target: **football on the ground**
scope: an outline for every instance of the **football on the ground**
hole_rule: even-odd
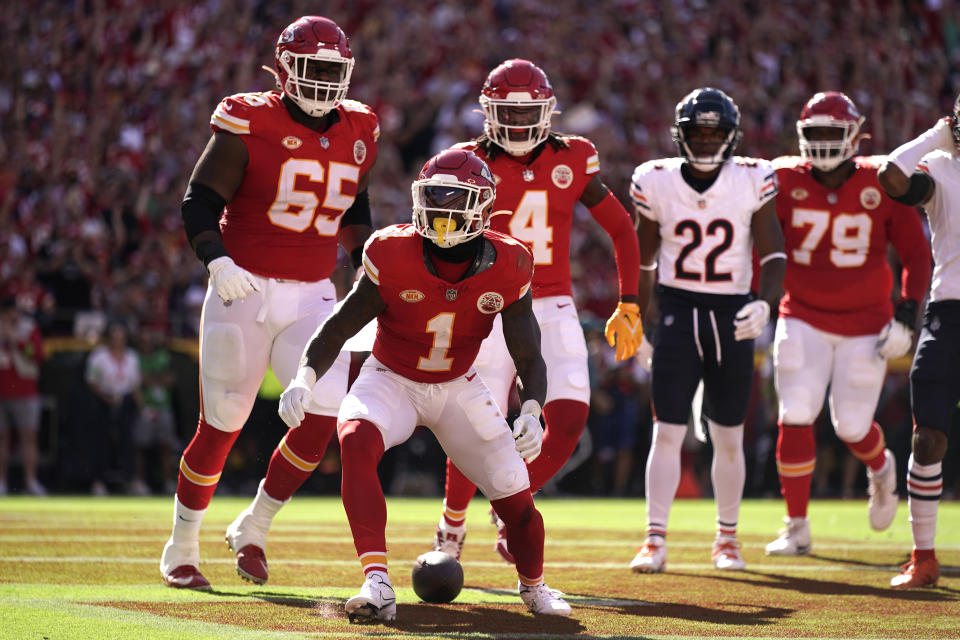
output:
[[[448,603],[454,600],[461,591],[464,581],[463,569],[458,560],[440,551],[431,551],[420,555],[416,561],[412,571],[412,582],[415,593],[422,600],[429,603]]]

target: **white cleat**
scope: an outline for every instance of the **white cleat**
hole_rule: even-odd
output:
[[[396,600],[395,593],[386,575],[379,572],[371,572],[366,578],[359,593],[346,601],[345,609],[351,624],[367,624],[379,621],[393,621],[396,617]]]
[[[539,615],[570,616],[572,612],[570,605],[562,599],[561,592],[549,588],[546,584],[542,583],[536,586],[528,587],[518,581],[518,588],[521,598],[531,613]]]
[[[658,544],[653,543],[649,537],[638,550],[635,556],[629,566],[633,572],[642,573],[659,573],[665,571],[667,552],[665,542]]]
[[[765,550],[766,555],[787,556],[801,556],[810,554],[812,546],[808,518],[783,518],[787,526],[780,530],[778,538],[766,545]]]
[[[433,551],[439,551],[459,560],[466,535],[465,524],[458,527],[453,527],[446,523],[446,521],[442,516],[436,530]]]
[[[745,569],[745,563],[741,554],[739,542],[734,539],[717,539],[714,544],[712,550],[712,561],[715,567],[720,570],[727,570],[736,571]]]
[[[877,531],[886,530],[891,524],[895,517],[898,505],[896,470],[896,464],[894,456],[890,450],[886,448],[886,456],[887,462],[884,469],[875,474],[870,468],[867,469],[869,498],[868,503],[868,510],[870,526]]]

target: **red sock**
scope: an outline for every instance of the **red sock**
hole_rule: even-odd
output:
[[[777,465],[782,494],[786,502],[788,518],[806,517],[813,472],[816,460],[815,439],[812,425],[785,425],[778,422],[779,432],[776,454]]]
[[[505,498],[490,502],[505,525],[508,547],[515,557],[517,572],[532,582],[541,579],[543,574],[544,550],[544,529],[542,516],[534,505],[531,493],[526,490]]]
[[[459,526],[463,524],[464,517],[456,518],[456,514],[465,514],[471,500],[476,492],[476,487],[456,466],[448,457],[446,468],[445,498],[444,503],[444,518],[450,526]]]
[[[386,549],[385,533],[386,519],[386,508],[384,495],[377,473],[377,466],[384,452],[384,446],[381,434],[375,425],[367,420],[358,419],[345,422],[338,426],[342,465],[342,477],[341,492],[343,505],[348,518],[358,556],[362,559],[365,554],[383,554]]]
[[[176,495],[181,504],[191,509],[200,510],[207,508],[218,483],[229,452],[240,431],[228,433],[214,428],[200,418],[195,435],[184,451],[181,461]]]
[[[558,399],[547,403],[543,408],[545,431],[541,453],[527,468],[530,477],[531,493],[535,493],[565,464],[575,449],[585,426],[589,409],[587,404],[577,401],[565,399]]]
[[[870,427],[866,436],[857,443],[844,442],[851,452],[866,465],[874,471],[880,471],[886,460],[884,435],[879,425],[874,421]]]
[[[332,416],[321,416],[308,413],[299,427],[290,429],[279,443],[273,453],[264,482],[264,490],[270,497],[282,502],[289,499],[319,465],[331,436],[336,428],[336,418]]]

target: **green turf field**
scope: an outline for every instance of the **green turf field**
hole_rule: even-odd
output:
[[[170,529],[173,498],[94,498],[84,497],[0,498],[0,640],[169,640],[345,638],[705,638],[746,636],[756,638],[960,638],[960,502],[941,504],[937,542],[942,574],[939,587],[905,592],[890,590],[887,583],[912,546],[905,500],[891,529],[878,534],[868,528],[865,501],[813,501],[810,512],[814,555],[802,558],[774,558],[763,555],[763,546],[775,536],[784,509],[780,501],[748,501],[741,512],[740,533],[747,572],[714,571],[710,562],[714,515],[712,501],[677,501],[671,514],[667,574],[635,575],[626,568],[643,536],[644,501],[539,499],[547,528],[546,577],[549,585],[565,592],[574,612],[570,619],[533,618],[518,599],[515,573],[491,551],[495,535],[482,501],[476,500],[468,515],[468,535],[463,556],[466,588],[452,605],[420,604],[409,585],[413,558],[429,549],[440,510],[440,499],[389,499],[389,561],[399,603],[397,621],[390,625],[350,626],[342,604],[363,582],[342,507],[337,498],[295,498],[276,518],[267,551],[272,577],[263,587],[244,582],[235,573],[232,554],[222,540],[225,527],[249,500],[216,496],[206,516],[201,539],[202,570],[214,587],[210,593],[185,592],[161,586],[158,559]]]

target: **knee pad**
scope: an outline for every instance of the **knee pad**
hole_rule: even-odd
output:
[[[523,460],[511,446],[507,448],[502,448],[484,459],[484,469],[490,481],[489,493],[486,497],[490,500],[495,500],[515,494],[529,487],[529,479],[526,466]]]
[[[837,437],[844,442],[849,443],[860,442],[868,433],[872,424],[875,407],[869,404],[850,402],[836,403],[833,407],[833,424]]]
[[[244,394],[216,388],[212,389],[206,388],[204,392],[204,419],[214,428],[229,433],[241,430],[250,414],[255,399]]]
[[[201,342],[201,359],[203,376],[209,379],[228,383],[237,382],[245,377],[247,368],[246,355],[244,347],[244,337],[240,327],[234,324],[212,322],[205,325]]]

